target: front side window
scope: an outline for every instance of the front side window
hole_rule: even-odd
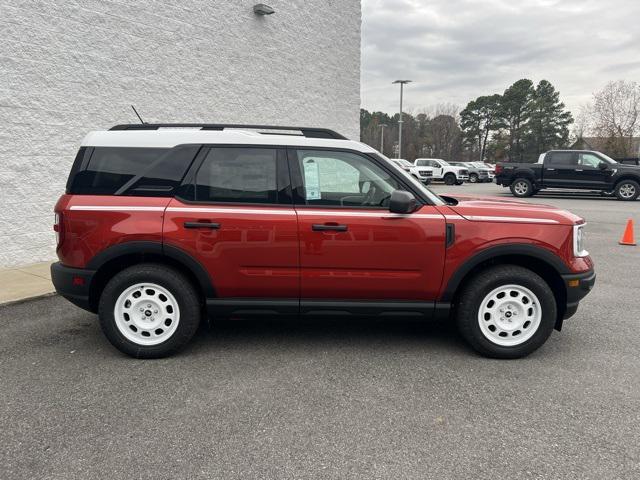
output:
[[[297,150],[297,159],[303,182],[301,196],[304,204],[309,205],[353,206],[364,207],[387,207],[392,192],[400,187],[398,182],[388,173],[369,159],[356,154],[346,152],[303,150]]]
[[[579,156],[579,165],[589,167],[597,168],[602,161],[599,157],[593,154],[589,153],[580,153]]]
[[[195,201],[204,202],[262,203],[267,204],[277,203],[278,199],[277,178],[277,150],[261,148],[211,148],[197,172],[195,179]]]

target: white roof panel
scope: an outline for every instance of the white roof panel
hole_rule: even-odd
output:
[[[203,130],[192,128],[161,128],[157,130],[119,130],[93,131],[86,135],[82,142],[81,146],[102,147],[145,147],[168,148],[183,144],[230,144],[253,145],[293,146],[304,147],[321,147],[351,149],[362,152],[377,152],[373,148],[363,143],[350,140],[318,138],[313,138],[297,135],[262,134],[252,131],[237,129],[213,130]]]

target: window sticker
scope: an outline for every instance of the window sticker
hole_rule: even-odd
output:
[[[306,200],[321,200],[320,183],[320,175],[318,163],[312,158],[308,158],[303,161],[304,179],[306,195]]]

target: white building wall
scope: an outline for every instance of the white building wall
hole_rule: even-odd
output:
[[[251,7],[259,1],[233,0],[147,1],[103,0],[61,1],[0,0],[0,268],[55,258],[52,208],[63,190],[70,166],[83,136],[90,130],[105,129],[115,124],[138,122],[129,105],[134,104],[146,122],[255,123],[327,127],[359,140],[360,72],[360,0],[267,0],[277,13],[264,17],[256,16]]]

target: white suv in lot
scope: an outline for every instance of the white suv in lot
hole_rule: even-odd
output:
[[[449,185],[460,185],[469,180],[469,171],[467,168],[459,167],[451,165],[444,160],[440,159],[422,158],[417,158],[413,164],[417,167],[431,167],[433,171],[433,180],[440,180]]]

